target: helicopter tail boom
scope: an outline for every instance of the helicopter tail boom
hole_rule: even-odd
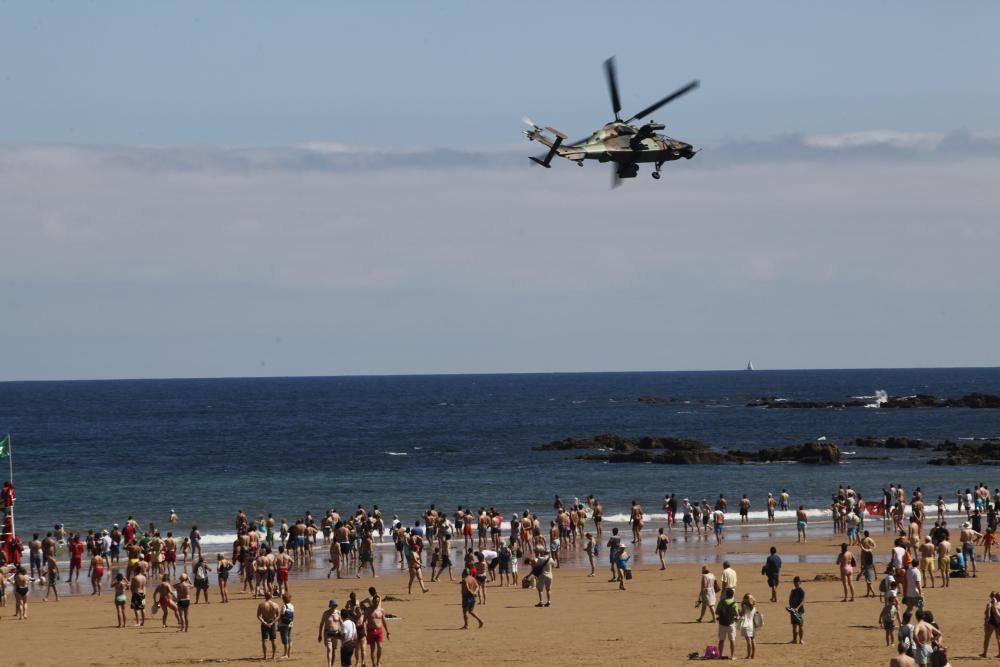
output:
[[[549,151],[543,158],[535,157],[529,157],[532,161],[546,168],[550,168],[552,159],[555,155],[560,154],[559,150],[562,144],[567,138],[565,134],[551,127],[542,128],[525,119],[533,129],[523,132],[530,140],[537,141],[549,147]],[[554,139],[545,134],[546,131],[554,135]]]

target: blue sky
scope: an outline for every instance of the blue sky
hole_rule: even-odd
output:
[[[21,379],[741,368],[751,357],[760,368],[999,365],[1000,269],[993,256],[1000,245],[1000,114],[998,5],[917,3],[698,3],[50,3],[0,3],[0,314],[0,379]],[[521,115],[582,136],[612,115],[600,65],[616,53],[625,112],[635,111],[695,77],[703,87],[655,116],[673,134],[705,149],[694,160],[666,165],[661,182],[642,174],[612,192],[603,165],[529,168]]]
[[[0,121],[0,142],[163,144],[281,145],[317,141],[370,145],[502,146],[518,139],[519,119],[524,113],[575,135],[588,132],[611,116],[600,63],[609,55],[618,55],[624,107],[636,110],[695,77],[703,81],[702,89],[662,113],[674,133],[706,141],[736,136],[837,132],[883,127],[904,130],[993,130],[1000,103],[995,27],[1000,21],[997,3],[869,2],[860,3],[470,2],[173,2],[51,2],[0,4],[0,76],[4,89]]]

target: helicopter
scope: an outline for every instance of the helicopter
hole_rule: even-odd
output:
[[[527,117],[522,120],[532,128],[523,132],[531,141],[538,141],[549,148],[547,154],[530,157],[533,162],[547,168],[551,167],[552,158],[557,155],[575,162],[582,167],[586,159],[613,163],[612,186],[617,187],[622,179],[633,178],[639,173],[639,163],[654,163],[652,177],[658,180],[664,163],[682,158],[691,159],[698,151],[689,144],[658,133],[665,129],[665,125],[652,120],[641,126],[634,125],[633,121],[642,120],[665,105],[698,88],[699,83],[696,79],[625,120],[620,119],[621,106],[618,89],[615,60],[613,56],[605,61],[605,72],[615,118],[586,138],[566,144],[567,135],[551,127],[540,127]]]

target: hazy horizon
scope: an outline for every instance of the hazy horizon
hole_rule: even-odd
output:
[[[561,11],[602,16],[599,3],[555,2],[541,13],[531,4],[474,7],[450,3],[361,5],[234,3],[164,5],[56,3],[0,6],[0,73],[6,90],[0,124],[0,380],[365,375],[739,369],[748,361],[770,368],[998,367],[1000,192],[1000,89],[991,85],[1000,47],[993,33],[1000,6],[977,2],[956,13],[932,3],[814,7],[767,3],[727,10],[636,1],[619,6],[626,19],[685,28],[655,47],[627,35],[568,48],[554,37]],[[661,181],[652,181],[648,168],[612,192],[608,165],[558,162],[549,170],[528,166],[538,147],[521,136],[523,114],[577,138],[611,119],[601,64],[615,54],[626,114],[698,77],[701,88],[654,114],[669,134],[703,149],[694,159],[665,164]]]

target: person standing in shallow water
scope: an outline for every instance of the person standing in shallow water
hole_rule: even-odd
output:
[[[797,533],[798,537],[797,542],[802,543],[806,543],[806,529],[808,521],[804,506],[800,505],[796,513],[797,523]]]

